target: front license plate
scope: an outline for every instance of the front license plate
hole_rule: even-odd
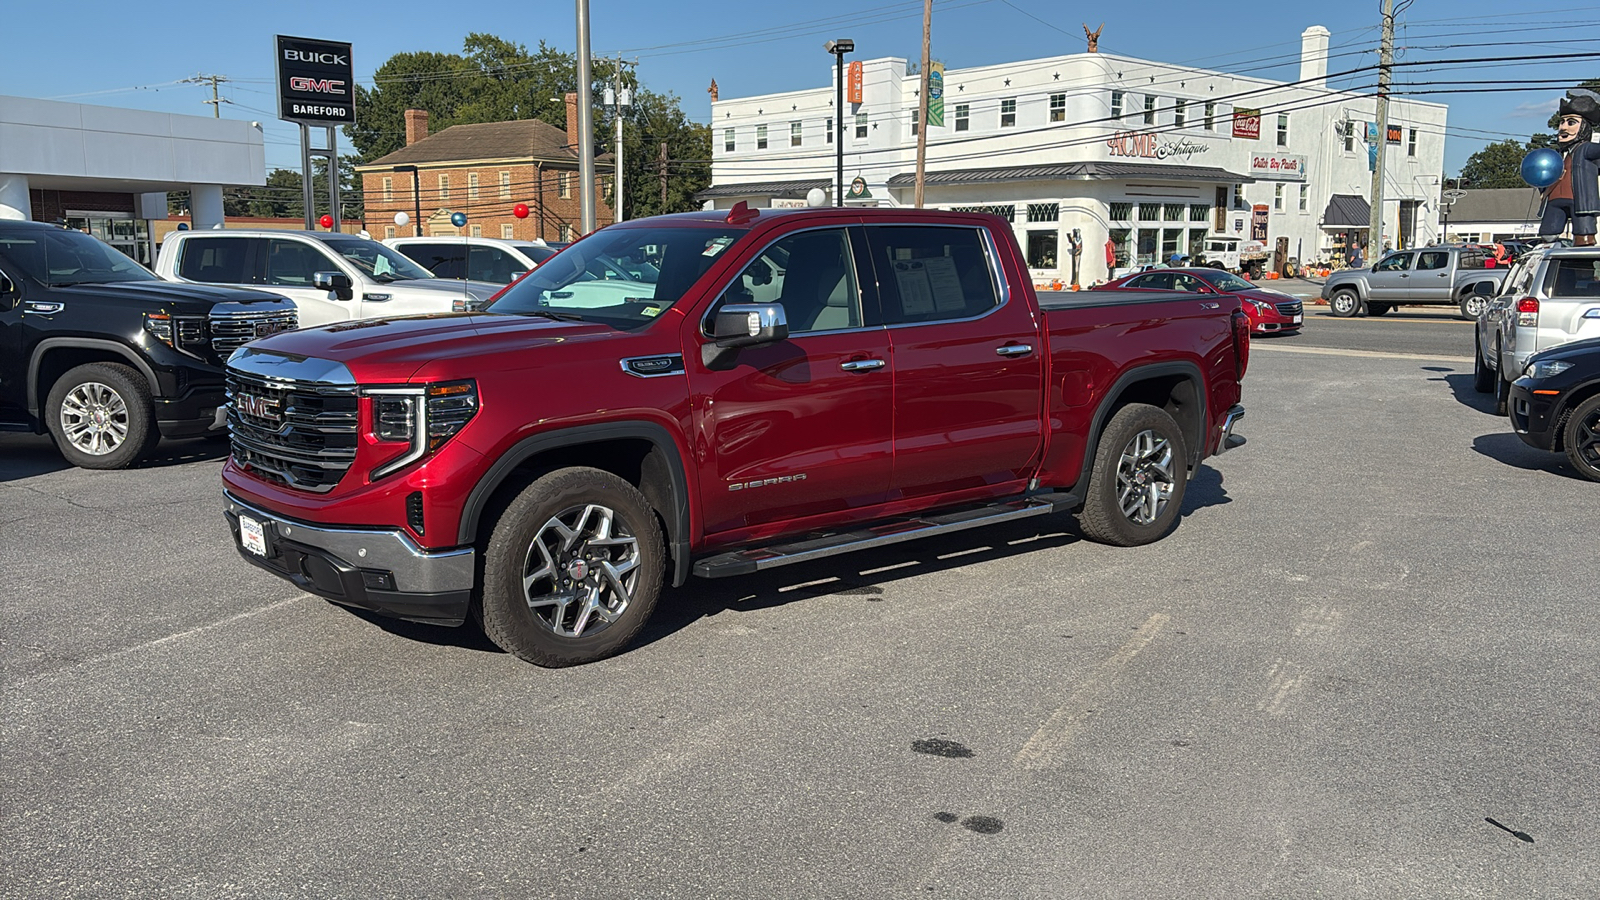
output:
[[[1303,315],[1294,315],[1293,318],[1293,324],[1302,324],[1303,320]]]
[[[245,550],[263,557],[267,556],[267,548],[263,525],[259,521],[244,515],[239,515],[240,543]]]

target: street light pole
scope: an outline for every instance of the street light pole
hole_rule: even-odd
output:
[[[576,0],[577,14],[577,38],[578,148],[580,171],[580,214],[582,234],[587,235],[595,230],[595,167],[593,133],[592,84],[590,45],[589,0]]]
[[[844,111],[844,81],[845,77],[844,54],[855,51],[853,40],[847,39],[839,39],[826,42],[825,49],[836,56],[836,111],[834,137],[836,148],[836,172],[834,196],[834,205],[839,208],[844,205],[843,173],[844,169],[843,159]]]

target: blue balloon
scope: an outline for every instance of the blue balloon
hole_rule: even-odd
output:
[[[1564,171],[1564,160],[1560,152],[1547,148],[1540,148],[1528,153],[1521,165],[1521,176],[1527,184],[1539,189],[1544,189],[1554,184],[1561,178]]]
[[[451,215],[451,221],[454,226],[461,227],[467,223],[467,216],[461,212],[456,212]]]

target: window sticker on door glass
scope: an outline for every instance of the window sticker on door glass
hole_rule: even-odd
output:
[[[949,257],[933,257],[922,260],[937,310],[942,313],[963,312],[966,306],[963,290],[954,260]]]
[[[922,315],[932,313],[935,308],[934,295],[922,260],[895,261],[894,269],[903,311],[908,315]]]
[[[702,255],[708,257],[714,257],[719,254],[734,242],[734,237],[722,236],[714,239],[708,242]]]
[[[387,273],[392,273],[395,271],[392,265],[387,258],[380,254],[375,257],[373,276],[380,276]]]

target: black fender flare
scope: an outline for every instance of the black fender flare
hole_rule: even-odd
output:
[[[690,569],[690,523],[689,488],[685,466],[671,433],[661,424],[644,420],[625,420],[559,429],[524,438],[493,463],[470,492],[462,508],[458,536],[459,545],[469,545],[477,540],[479,523],[489,500],[517,467],[538,454],[566,447],[612,440],[641,439],[650,443],[660,455],[665,465],[671,492],[671,509],[662,510],[674,561],[673,586],[686,582]]]
[[[106,339],[71,337],[51,337],[40,341],[35,347],[30,359],[27,376],[27,407],[30,415],[39,416],[40,412],[38,377],[43,358],[51,349],[89,349],[110,351],[122,357],[138,369],[148,383],[153,394],[159,394],[160,384],[153,369],[138,353],[126,345]]]
[[[1128,386],[1138,381],[1177,375],[1185,377],[1194,387],[1200,408],[1197,423],[1198,434],[1188,436],[1194,443],[1189,449],[1189,465],[1196,466],[1207,456],[1205,441],[1209,431],[1208,399],[1205,378],[1198,365],[1191,361],[1183,360],[1137,366],[1117,378],[1096,409],[1090,430],[1086,438],[1084,460],[1074,489],[1082,489],[1087,485],[1094,465],[1101,433],[1118,406],[1118,401]]]

